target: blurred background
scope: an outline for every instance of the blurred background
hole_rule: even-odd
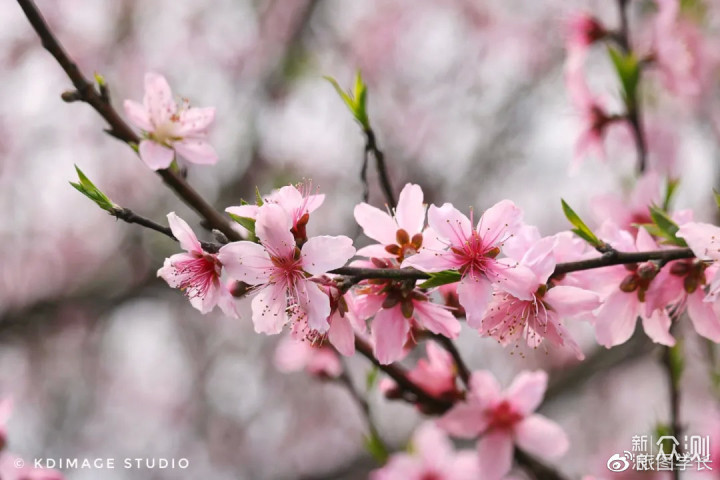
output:
[[[369,86],[369,112],[397,192],[407,181],[422,184],[427,201],[481,209],[508,197],[524,209],[526,220],[548,235],[568,227],[559,207],[561,196],[586,218],[592,218],[591,199],[598,195],[625,195],[636,160],[630,137],[620,131],[608,138],[608,162],[588,158],[574,176],[568,174],[581,119],[569,103],[563,81],[567,21],[575,11],[592,12],[612,27],[618,24],[615,2],[547,0],[215,0],[37,0],[38,7],[85,74],[101,73],[109,82],[113,103],[142,98],[145,71],[165,74],[175,93],[189,98],[193,105],[218,107],[210,139],[222,158],[216,167],[190,167],[188,180],[220,209],[285,184],[308,179],[328,197],[319,213],[311,217],[310,233],[359,235],[351,211],[362,195],[360,172],[364,141],[357,125],[323,75],[331,75],[347,86],[360,68]],[[302,374],[280,374],[272,361],[278,338],[254,334],[246,303],[242,320],[230,320],[218,313],[202,316],[180,294],[156,278],[156,270],[178,247],[159,234],[113,220],[69,186],[76,163],[114,202],[161,222],[173,210],[201,232],[198,220],[125,145],[103,133],[103,121],[86,104],[63,104],[59,95],[72,86],[54,60],[45,52],[15,2],[0,2],[0,395],[15,398],[15,411],[9,425],[10,450],[26,458],[188,458],[188,470],[112,470],[67,472],[67,479],[360,479],[377,466],[363,448],[364,421],[343,387]],[[591,360],[580,367],[564,352],[538,352],[523,359],[468,330],[458,341],[472,369],[489,368],[507,383],[518,370],[542,368],[551,371],[552,387],[542,411],[565,426],[573,443],[569,454],[555,465],[574,479],[583,474],[608,474],[605,464],[610,455],[630,449],[632,435],[649,434],[668,417],[666,386],[657,351],[640,338],[609,352],[596,348],[589,325],[571,324]],[[713,220],[712,188],[718,185],[717,89],[711,84],[698,99],[672,99],[648,78],[646,119],[651,155],[672,165],[682,177],[676,206],[694,208],[699,220]],[[682,413],[689,434],[720,434],[717,395],[711,382],[713,350],[688,330]],[[402,448],[420,417],[410,406],[385,400],[376,390],[369,399],[382,435],[393,447]],[[586,64],[592,89],[616,108],[621,107],[617,84],[603,48],[593,50]],[[694,19],[712,48],[719,49],[720,4],[707,0]],[[633,36],[639,46],[647,43],[653,2],[632,1]],[[347,362],[359,387],[369,366],[361,357]],[[371,166],[371,204],[384,204]]]

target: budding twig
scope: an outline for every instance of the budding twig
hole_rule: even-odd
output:
[[[396,202],[393,191],[383,153],[378,146],[374,132],[370,127],[364,130],[366,138],[365,155],[361,175],[364,187],[365,202],[368,200],[367,169],[369,153],[372,153],[376,161],[376,166],[378,173],[380,184],[388,205],[393,210],[396,206]]]

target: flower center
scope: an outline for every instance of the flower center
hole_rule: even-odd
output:
[[[507,400],[504,400],[494,407],[490,413],[490,422],[488,428],[490,430],[506,430],[510,429],[521,420],[522,420],[523,416],[515,411]]]
[[[219,277],[219,264],[213,256],[209,255],[197,256],[195,259],[180,261],[173,264],[176,270],[176,275],[180,277],[179,288],[190,298],[205,297],[210,288]]]

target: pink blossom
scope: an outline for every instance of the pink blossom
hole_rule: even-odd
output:
[[[451,354],[434,342],[429,340],[426,344],[426,358],[419,359],[415,367],[408,372],[408,378],[414,383],[431,395],[438,398],[455,399],[461,395],[456,386],[457,368]],[[382,386],[388,396],[393,398],[397,385],[390,379]]]
[[[655,295],[649,289],[659,271],[658,266],[652,262],[606,267],[596,270],[595,281],[603,302],[597,311],[595,329],[598,342],[608,348],[626,342],[633,333],[638,317],[641,318],[644,331],[654,342],[669,346],[674,345],[675,340],[669,333],[671,319],[664,309],[654,309],[654,301],[648,301],[648,295]],[[645,251],[658,250],[658,245],[644,228],[639,230],[635,242],[629,232],[619,230],[616,226],[606,224],[604,228],[609,232],[614,229],[609,242],[616,250],[627,251]]]
[[[698,27],[689,20],[680,17],[680,0],[656,0],[659,10],[655,22],[653,59],[658,68],[663,85],[671,92],[679,96],[695,100],[699,97],[707,83],[709,57],[705,47],[703,37]]]
[[[393,455],[384,467],[371,473],[370,480],[475,480],[479,478],[484,478],[478,465],[475,452],[467,451],[455,451],[452,444],[443,431],[429,422],[420,426],[415,432],[411,441],[412,453],[400,453]]]
[[[295,309],[307,316],[307,324],[310,329],[321,334],[327,332],[330,327],[328,319],[331,313],[330,300],[319,284],[309,277],[313,275],[320,275],[344,265],[355,253],[351,238],[343,236],[321,236],[310,238],[301,248],[297,247],[295,238],[291,232],[293,218],[280,205],[268,203],[263,205],[258,212],[255,227],[261,245],[246,241],[234,242],[221,248],[218,257],[230,275],[235,279],[258,287],[252,302],[253,322],[258,333],[277,334],[293,315]]]
[[[218,159],[217,154],[207,140],[207,129],[214,120],[215,108],[190,108],[186,102],[178,106],[172,96],[171,90],[164,76],[154,73],[147,73],[145,77],[145,92],[143,104],[125,99],[124,106],[126,114],[133,124],[144,131],[146,138],[139,143],[140,158],[153,170],[165,169],[169,167],[177,153],[189,162],[199,164],[215,164]]]
[[[306,240],[307,237],[305,228],[309,220],[309,215],[322,205],[325,198],[325,194],[310,194],[311,187],[309,185],[298,184],[297,186],[291,185],[275,190],[269,195],[263,198],[263,203],[270,203],[279,205],[292,217],[292,227],[291,231],[297,240]],[[247,205],[235,206],[226,208],[226,212],[241,217],[256,219],[260,207],[256,205],[248,204]]]
[[[424,247],[440,247],[433,229],[425,228],[425,220],[426,206],[423,202],[423,192],[418,185],[406,184],[399,196],[397,207],[392,215],[365,203],[358,204],[354,210],[354,215],[357,222],[363,229],[365,235],[380,243],[367,246],[358,250],[358,255],[367,257],[382,258],[395,258],[400,264],[405,259],[415,254]]]
[[[568,439],[560,426],[543,416],[533,412],[540,404],[547,386],[547,374],[542,371],[520,373],[507,390],[503,392],[494,376],[489,371],[477,371],[472,374],[470,382],[470,390],[465,401],[457,404],[437,422],[440,427],[454,436],[470,439],[480,437],[478,444],[479,463],[484,479],[498,479],[507,474],[512,465],[513,451],[514,445],[531,454],[546,459],[558,458],[566,452],[569,446]]]
[[[604,27],[598,19],[586,13],[576,13],[569,18],[568,25],[568,33],[566,43],[566,48],[571,62],[579,62],[583,60],[590,46],[594,43],[604,38],[607,33]]]
[[[536,278],[531,271],[510,261],[497,259],[504,242],[520,227],[522,214],[521,210],[508,200],[503,200],[487,210],[480,219],[475,229],[471,228],[473,222],[447,202],[441,207],[431,206],[428,213],[428,223],[442,240],[443,248],[424,248],[417,254],[404,260],[402,267],[411,266],[426,272],[437,272],[445,270],[457,270],[463,275],[457,289],[459,300],[467,314],[468,322],[480,322],[492,296],[492,284],[524,300],[531,300],[528,290]]]
[[[581,350],[561,321],[562,317],[573,317],[593,310],[600,305],[598,294],[573,286],[558,285],[548,289],[547,281],[555,268],[554,247],[557,240],[553,237],[546,238],[527,244],[519,264],[527,267],[535,275],[535,280],[527,285],[527,289],[520,298],[510,293],[499,291],[493,293],[493,298],[485,315],[478,321],[477,316],[467,320],[470,326],[477,329],[481,335],[491,336],[504,345],[515,343],[516,348],[521,338],[530,348],[537,348],[545,338],[555,346],[569,345],[579,359],[585,358]]]
[[[622,229],[637,233],[636,225],[652,223],[648,207],[652,205],[657,205],[661,203],[661,179],[657,173],[650,171],[639,178],[629,195],[623,196],[614,193],[594,197],[591,201],[592,213],[598,223],[602,223],[609,220]]]
[[[212,311],[215,306],[219,306],[226,315],[234,317],[238,316],[235,305],[235,300],[227,286],[221,282],[221,274],[222,266],[217,254],[212,254],[204,251],[201,244],[188,224],[171,211],[167,216],[171,231],[182,247],[187,252],[173,255],[165,260],[163,267],[158,270],[157,275],[165,280],[171,288],[180,288],[189,299],[192,306],[204,314]]]
[[[277,369],[282,372],[294,372],[304,370],[313,375],[333,378],[339,376],[342,372],[342,366],[336,352],[328,344],[314,344],[308,341],[296,339],[292,337],[283,337],[277,345],[274,358],[274,363]]]
[[[383,364],[388,364],[403,358],[406,353],[404,347],[409,340],[413,329],[424,329],[451,338],[456,338],[460,331],[460,322],[443,306],[431,302],[427,294],[415,289],[415,284],[401,281],[374,279],[370,281],[364,281],[354,289],[355,297],[355,312],[362,321],[375,316],[370,327],[375,356]],[[352,264],[355,266],[390,268],[397,268],[392,260],[373,258],[372,262],[359,261]]]

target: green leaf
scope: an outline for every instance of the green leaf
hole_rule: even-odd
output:
[[[714,198],[716,203],[717,207],[720,208],[720,194],[717,190],[713,189]]]
[[[678,246],[687,247],[685,240],[676,236],[679,229],[679,226],[669,217],[665,211],[655,206],[650,206],[649,209],[651,218],[657,228],[655,235],[664,239],[667,243]]]
[[[117,207],[104,193],[99,190],[79,168],[75,164],[75,168],[79,179],[79,183],[69,182],[74,188],[97,204],[102,209],[110,212]]]
[[[367,450],[371,455],[379,464],[383,464],[387,461],[389,454],[387,448],[383,442],[374,431],[371,431],[369,435],[364,436],[364,443]]]
[[[255,194],[256,198],[256,205],[260,207],[261,206],[264,204],[263,200],[258,187],[256,186]]]
[[[596,248],[599,248],[605,246],[604,242],[597,238],[591,230],[568,204],[562,199],[561,200],[562,207],[565,215],[568,220],[575,228],[571,230],[575,234]]]
[[[616,48],[609,46],[608,49],[609,54],[621,84],[623,96],[628,110],[634,105],[637,97],[637,88],[639,83],[641,70],[640,63],[632,52],[626,54]]]
[[[668,355],[668,362],[673,381],[676,385],[679,384],[685,366],[682,342],[678,340],[675,345],[669,348]]]
[[[663,210],[668,211],[673,197],[681,180],[677,179],[668,178],[666,186],[666,190],[664,199],[663,204]]]
[[[360,71],[357,71],[355,78],[352,92],[345,92],[334,78],[327,76],[322,77],[332,84],[336,91],[349,109],[355,118],[365,130],[369,130],[370,126],[366,103],[367,101],[367,87],[362,78]]]
[[[255,236],[255,226],[256,220],[252,218],[239,216],[231,213],[229,213],[230,217],[237,223],[249,231]]]
[[[424,282],[419,285],[419,287],[427,289],[437,287],[443,285],[457,282],[461,280],[461,275],[458,271],[452,270],[446,270],[440,272],[434,273],[430,273],[430,278]]]
[[[380,369],[374,366],[368,371],[366,378],[366,390],[369,394],[375,387],[379,378]]]

